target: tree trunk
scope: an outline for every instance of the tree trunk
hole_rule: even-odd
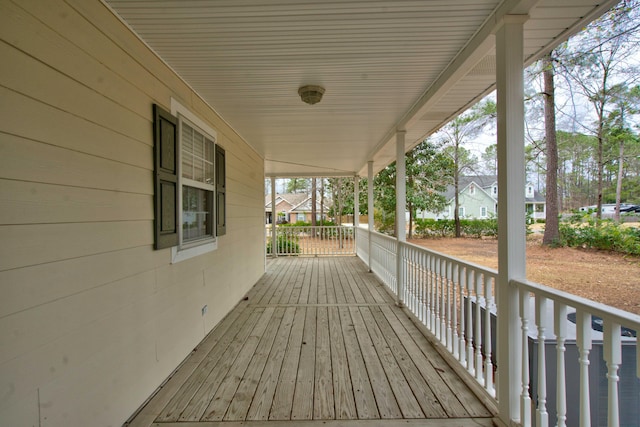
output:
[[[604,162],[603,145],[604,143],[602,135],[602,130],[599,130],[598,135],[597,163],[597,200],[596,204],[597,208],[596,217],[600,220],[602,217],[602,209],[603,189],[604,167]]]
[[[556,132],[555,107],[555,96],[554,73],[551,52],[543,58],[544,75],[544,103],[545,125],[546,153],[547,164],[546,185],[546,200],[545,229],[543,239],[543,245],[549,245],[554,244],[559,240],[558,199],[557,172],[558,174],[558,156]]]
[[[619,159],[617,180],[616,191],[615,220],[619,222],[620,220],[620,209],[621,199],[622,183],[624,167],[624,142],[620,140],[619,147]]]

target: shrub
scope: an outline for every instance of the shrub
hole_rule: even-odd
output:
[[[453,237],[455,234],[455,220],[416,219],[416,234],[422,237]],[[484,236],[489,236],[493,237],[497,236],[497,219],[492,218],[488,219],[460,219],[461,229],[461,234],[465,236],[480,238]]]
[[[289,254],[291,255],[298,254],[301,252],[299,244],[297,243],[298,237],[294,235],[289,233],[277,235],[277,250],[278,254]],[[266,249],[268,254],[273,253],[272,248],[272,241],[268,240]]]
[[[564,246],[590,248],[618,252],[626,254],[640,256],[640,231],[636,228],[624,228],[620,224],[610,220],[599,220],[590,216],[589,214],[575,213],[566,221],[559,223],[560,238],[560,244]]]

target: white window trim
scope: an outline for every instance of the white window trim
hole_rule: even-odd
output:
[[[217,240],[216,236],[186,243],[182,243],[182,186],[196,184],[195,187],[201,187],[200,183],[197,183],[182,177],[180,168],[181,166],[181,153],[182,147],[180,142],[177,149],[178,158],[178,178],[179,182],[178,191],[178,211],[180,216],[178,232],[179,238],[179,245],[171,248],[171,264],[176,263],[208,253],[217,249]],[[183,119],[184,119],[199,130],[204,132],[206,137],[210,137],[217,145],[217,132],[175,99],[171,97],[171,114],[179,119],[180,127]],[[215,207],[214,205],[213,216],[213,228],[215,231]],[[178,134],[181,135],[181,129]]]

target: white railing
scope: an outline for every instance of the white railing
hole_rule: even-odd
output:
[[[352,226],[300,226],[278,225],[276,228],[276,240],[275,251],[278,256],[294,255],[307,256],[337,256],[356,255],[355,234],[355,228]],[[270,224],[266,229],[267,254],[271,255],[273,250],[272,245],[272,230]]]
[[[528,344],[522,358],[522,383],[531,385],[522,389],[520,395],[522,419],[538,425],[579,426],[600,425],[617,426],[621,425],[640,426],[640,358],[638,354],[636,333],[640,330],[640,316],[528,281],[512,281],[510,285],[518,287],[520,304],[519,310],[523,342]],[[620,390],[626,390],[624,402],[620,397]]]
[[[522,376],[519,390],[509,390],[507,395],[520,396],[520,425],[557,426],[623,425],[640,426],[640,358],[637,353],[635,331],[640,331],[640,316],[636,315],[534,283],[513,281],[509,285],[519,290],[520,337],[505,337],[501,339],[522,340],[521,364]],[[359,239],[366,233],[371,241],[371,269],[397,297],[431,332],[434,336],[492,397],[497,397],[495,376],[500,372],[495,354],[496,342],[502,338],[496,336],[499,309],[496,305],[496,292],[499,292],[497,271],[460,260],[409,243],[399,242],[392,237],[360,228]],[[592,331],[592,323],[601,323],[603,332]],[[399,251],[401,259],[398,275],[396,255]],[[620,389],[628,391],[621,399]],[[403,279],[398,287],[397,277]],[[369,260],[358,253],[365,262]],[[576,319],[575,324],[567,318]]]

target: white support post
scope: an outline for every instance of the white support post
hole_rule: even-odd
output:
[[[498,318],[497,327],[497,365],[498,369],[497,390],[499,417],[506,426],[519,421],[522,370],[522,340],[519,315],[519,296],[517,288],[509,284],[512,279],[526,280],[525,263],[525,167],[524,144],[523,41],[523,24],[529,16],[523,15],[505,16],[496,33],[497,129],[498,179],[499,198],[498,209],[498,280],[496,293]]]
[[[367,183],[368,197],[367,201],[368,205],[367,211],[368,213],[368,233],[369,237],[368,242],[368,251],[369,257],[368,262],[369,272],[372,272],[372,253],[373,247],[372,238],[372,234],[374,227],[374,203],[373,174],[373,161],[368,161],[368,168]]]
[[[357,229],[359,225],[359,192],[360,194],[359,185],[359,177],[355,175],[354,180],[354,214],[353,225],[355,229]]]
[[[276,198],[276,178],[272,176],[271,179],[271,195],[272,217],[271,230],[272,234],[271,238],[272,246],[271,244],[272,252],[272,256],[277,258],[277,244],[276,225],[277,221],[276,202],[275,204]]]
[[[406,241],[406,220],[405,216],[406,206],[406,171],[405,148],[405,140],[406,130],[397,130],[396,135],[396,225],[397,245],[396,264],[397,294],[397,304],[402,306],[404,293],[404,265],[403,260],[404,244]]]

